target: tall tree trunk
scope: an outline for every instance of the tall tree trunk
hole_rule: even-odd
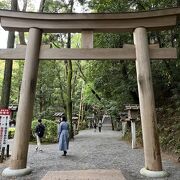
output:
[[[73,72],[73,77],[74,77],[72,81],[72,97],[74,95],[77,83],[77,77],[78,73],[77,70]]]
[[[6,60],[5,63],[4,76],[2,88],[1,99],[1,107],[6,108],[8,108],[10,98],[11,82],[12,72],[13,60]],[[15,37],[15,33],[11,31],[10,31],[8,35],[7,48],[14,48]],[[17,11],[18,5],[18,1],[16,0],[11,0],[11,10],[13,11]]]
[[[21,45],[26,45],[25,39],[24,32],[19,32],[19,40]]]
[[[24,32],[19,32],[19,40],[21,45],[26,45],[25,37]]]
[[[67,117],[69,121],[70,125],[70,138],[74,138],[73,126],[72,117],[72,100],[71,96],[72,92],[72,83],[71,85],[72,79],[72,61],[70,60],[68,60],[67,65]],[[67,48],[71,48],[71,35],[72,34],[68,33],[68,39]]]
[[[44,7],[45,3],[46,0],[41,0],[39,8],[39,12],[43,12],[44,11]]]
[[[39,107],[40,114],[42,114],[44,105],[43,101],[44,103],[44,100],[43,93],[40,91],[39,105]]]
[[[78,62],[77,64],[78,68],[81,75],[81,77],[84,81],[86,84],[87,82],[85,75],[84,76],[83,72],[81,68],[81,66]],[[97,99],[102,103],[101,101],[101,97],[99,96],[95,90],[90,87],[92,94],[94,94]],[[103,105],[105,108],[104,104]]]
[[[43,96],[43,93],[40,88],[40,92],[39,105],[39,110],[41,115],[44,110],[45,108],[45,100]],[[39,12],[43,12],[44,8],[45,0],[41,0],[39,7],[38,13]],[[41,86],[42,88],[42,85]]]
[[[54,65],[54,69],[58,72],[56,73],[57,75],[59,80],[58,84],[59,83],[60,92],[60,96],[63,104],[63,108],[66,115],[67,113],[66,104],[64,94],[64,89],[62,85],[61,74],[61,68],[60,70],[59,66],[57,66],[56,62]]]
[[[21,45],[26,45],[25,39],[24,32],[19,32],[19,40]],[[23,0],[23,6],[22,11],[25,12],[26,12],[27,4],[27,0]],[[20,11],[19,5],[18,7],[18,11]]]
[[[71,91],[72,87],[71,89],[72,72],[72,63],[70,59],[68,62],[68,70],[67,85],[67,116],[70,123],[70,138],[73,138],[74,135],[73,130],[72,113],[72,104]]]
[[[180,49],[179,51],[180,45],[180,27],[179,29],[180,26],[178,26],[176,32],[177,30],[176,34],[178,35],[177,37],[177,41],[178,53],[179,58],[180,56]],[[177,0],[177,7],[180,7],[180,0]]]
[[[72,70],[73,72],[72,67],[72,61],[70,60],[68,60],[67,65],[67,117],[69,121],[70,125],[70,138],[74,138],[73,126],[72,117],[72,97],[71,99],[72,93]],[[67,48],[71,48],[71,33],[68,33],[68,35]],[[69,13],[72,13],[73,10],[74,0],[71,0],[69,5],[70,5]]]
[[[60,91],[61,99],[63,104],[63,108],[66,115],[67,113],[67,109],[64,96],[63,92],[64,92],[61,84],[59,85],[60,89]]]
[[[79,108],[78,120],[77,127],[78,132],[79,130],[80,123],[82,119],[83,103],[83,90],[84,82],[82,85],[81,92],[81,96]]]

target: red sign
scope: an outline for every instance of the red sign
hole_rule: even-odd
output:
[[[7,109],[0,109],[0,115],[11,115],[11,110]]]

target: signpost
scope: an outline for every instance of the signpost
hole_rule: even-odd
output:
[[[7,109],[0,109],[0,147],[1,157],[1,161],[3,161],[3,158],[5,150],[7,151],[8,147],[8,134],[9,122],[11,114],[11,110]],[[8,151],[7,154],[8,156]]]

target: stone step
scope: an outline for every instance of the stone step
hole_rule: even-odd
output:
[[[112,125],[110,124],[103,124],[102,129],[103,130],[112,130]]]
[[[78,180],[125,180],[125,178],[121,172],[120,170],[116,170],[114,169],[110,170],[102,169],[93,169],[89,170],[81,170],[63,171],[48,171],[46,175],[41,179],[44,180]]]

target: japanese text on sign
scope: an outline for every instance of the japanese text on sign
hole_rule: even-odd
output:
[[[11,112],[9,109],[0,109],[0,151],[1,151],[3,147],[7,148],[8,138],[8,133],[9,123]]]

